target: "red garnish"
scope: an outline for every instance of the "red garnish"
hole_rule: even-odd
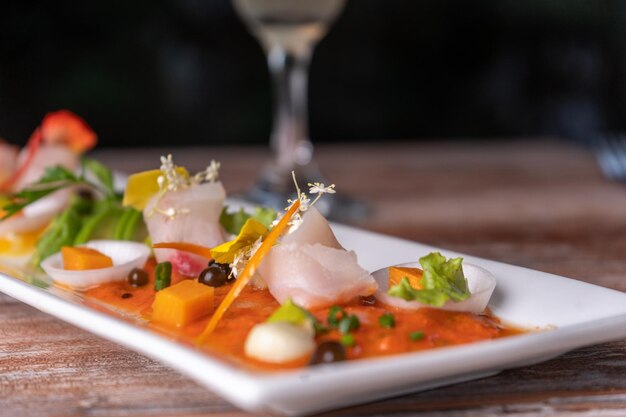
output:
[[[43,119],[40,127],[36,128],[26,144],[26,156],[22,164],[14,171],[10,177],[0,184],[0,192],[10,192],[15,184],[27,170],[39,150],[42,143],[60,144],[64,144],[77,153],[82,153],[94,147],[97,142],[97,137],[94,131],[78,115],[66,110],[60,110],[55,112],[49,113]]]
[[[87,125],[85,121],[75,114],[67,110],[60,110],[55,112],[49,113],[45,116],[41,124],[41,131],[44,143],[58,143],[65,144],[77,153],[82,153],[94,147],[97,142],[97,137],[94,131]]]

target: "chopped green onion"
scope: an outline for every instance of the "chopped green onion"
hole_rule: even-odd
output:
[[[360,323],[357,316],[353,315],[349,315],[341,319],[338,325],[338,329],[340,333],[345,334],[349,333],[351,331],[359,329]]]
[[[422,340],[425,336],[423,331],[413,331],[415,332],[411,332],[409,336],[412,341],[417,341]]]
[[[351,334],[345,334],[340,337],[340,343],[345,347],[351,347],[355,345],[356,343],[354,336]]]
[[[338,327],[341,320],[346,317],[346,314],[341,307],[337,306],[333,306],[331,307],[330,307],[328,316],[327,321],[330,327],[332,328],[336,328]]]
[[[171,280],[172,266],[171,262],[163,262],[157,264],[155,270],[155,277],[154,290],[159,291],[170,286],[171,284]]]
[[[380,316],[378,321],[379,321],[380,326],[384,328],[394,328],[395,326],[395,318],[392,313],[384,313],[384,314]]]

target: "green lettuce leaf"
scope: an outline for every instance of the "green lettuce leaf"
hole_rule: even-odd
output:
[[[243,226],[248,219],[254,219],[265,226],[267,228],[269,228],[271,223],[277,218],[277,212],[270,208],[257,207],[253,210],[252,214],[248,213],[241,208],[240,211],[228,212],[228,207],[225,206],[220,216],[220,222],[225,229],[230,233],[235,235],[239,234]]]
[[[438,252],[433,252],[419,259],[419,261],[424,271],[422,280],[423,290],[418,290],[411,287],[407,278],[403,278],[400,283],[388,289],[388,294],[397,297],[410,301],[416,301],[437,307],[441,307],[449,300],[457,302],[467,299],[470,295],[466,278],[464,276],[462,268],[462,258],[456,258],[448,260]]]

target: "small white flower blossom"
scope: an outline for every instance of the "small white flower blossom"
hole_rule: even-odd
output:
[[[252,258],[261,246],[263,242],[263,239],[261,235],[250,248],[248,254],[248,258]]]
[[[218,162],[212,160],[210,164],[203,171],[199,172],[194,176],[193,181],[194,183],[211,182],[215,182],[219,177],[219,170],[222,165]]]
[[[212,182],[216,181],[219,175],[220,163],[212,160],[205,170],[199,172],[190,178],[189,176],[180,172],[174,163],[171,153],[166,156],[161,156],[160,159],[161,164],[160,169],[162,175],[157,177],[157,182],[159,190],[154,208],[148,213],[148,217],[152,216],[156,213],[162,214],[172,219],[179,215],[185,214],[189,214],[190,210],[186,208],[177,209],[171,208],[162,209],[158,207],[164,195],[169,191],[176,191],[196,185],[203,182]]]
[[[290,226],[288,232],[288,234],[295,232],[300,226],[301,225],[303,221],[302,216],[299,212],[296,212],[292,217],[288,224]]]
[[[323,183],[315,182],[313,183],[308,183],[309,189],[309,193],[312,194],[323,194],[325,193],[332,194],[336,193],[335,189],[335,184],[331,184],[330,186],[325,187]]]
[[[230,273],[229,277],[238,277],[238,276],[245,266],[245,252],[244,250],[240,250],[235,256],[233,262],[229,265],[231,269],[231,273]]]

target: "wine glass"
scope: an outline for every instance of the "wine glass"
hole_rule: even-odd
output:
[[[346,0],[233,0],[235,8],[244,21],[263,46],[267,56],[269,68],[274,82],[275,98],[274,119],[270,142],[274,157],[263,168],[256,183],[245,197],[251,201],[279,209],[284,207],[287,199],[296,195],[290,172],[295,171],[299,182],[304,185],[314,182],[326,182],[313,158],[313,147],[308,135],[307,91],[309,64],[314,46],[326,33],[330,25],[342,10]],[[315,205],[325,214],[334,219],[351,219],[365,215],[364,206],[349,199],[335,197],[321,200]]]

